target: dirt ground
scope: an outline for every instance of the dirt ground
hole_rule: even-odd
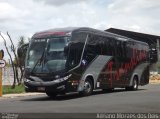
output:
[[[150,75],[150,78],[149,83],[154,84],[160,84],[160,74],[153,74],[155,75]]]

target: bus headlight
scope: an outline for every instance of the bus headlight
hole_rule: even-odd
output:
[[[30,80],[26,78],[24,80],[25,82],[29,82]]]
[[[54,80],[54,82],[59,83],[64,81],[71,77],[72,74],[70,74],[66,76],[65,77]]]

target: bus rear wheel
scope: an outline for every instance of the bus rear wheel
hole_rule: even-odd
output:
[[[46,93],[48,97],[53,98],[55,98],[58,94],[54,92],[47,91]]]
[[[134,76],[132,84],[132,86],[128,87],[126,87],[126,90],[130,90],[133,91],[138,90],[138,78],[135,76]]]
[[[86,79],[84,83],[84,90],[78,93],[81,95],[86,96],[87,96],[91,95],[93,91],[93,84],[91,80],[90,79]]]

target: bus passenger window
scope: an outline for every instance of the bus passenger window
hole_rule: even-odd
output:
[[[67,64],[68,68],[72,68],[76,66],[80,63],[83,50],[85,42],[87,35],[87,34],[79,32],[80,33],[74,33],[72,37],[72,42],[69,44],[68,49],[68,55]]]
[[[109,55],[111,56],[115,56],[115,44],[113,40],[111,39],[109,43]]]
[[[81,54],[83,49],[83,44],[81,43],[73,43],[70,47],[70,51],[69,55],[70,53],[69,57],[70,55],[69,60],[69,64],[72,68],[73,67],[79,64],[81,58]]]
[[[123,55],[124,59],[126,56],[126,42],[122,42]]]

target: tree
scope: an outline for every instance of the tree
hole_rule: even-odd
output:
[[[8,54],[10,58],[13,70],[14,78],[13,85],[12,83],[12,88],[15,88],[16,82],[16,76],[14,64],[11,54],[9,51],[9,49],[8,49],[6,40],[1,33],[0,31],[0,35],[4,41],[4,45]]]
[[[24,72],[23,67],[24,66],[24,62],[26,54],[27,49],[22,48],[23,45],[24,47],[25,43],[25,37],[23,36],[21,36],[18,42],[18,48],[17,52],[18,58],[18,67],[20,68],[21,72],[21,76],[20,81],[22,81],[23,76]]]
[[[23,67],[25,64],[25,60],[26,54],[29,44],[30,43],[24,43],[26,44],[22,45],[19,47],[18,48],[17,52],[20,65]]]
[[[23,76],[24,69],[23,71],[24,62],[26,54],[27,48],[28,48],[28,44],[29,43],[25,44],[25,40],[24,36],[21,36],[18,42],[18,49],[20,48],[20,50],[16,52],[16,48],[9,33],[7,31],[7,35],[11,43],[10,50],[11,48],[11,52],[10,53],[8,46],[7,48],[7,44],[6,40],[2,34],[0,34],[0,35],[4,41],[4,44],[8,54],[10,58],[11,64],[13,69],[14,77],[14,81],[12,85],[12,88],[14,88],[16,84],[16,80],[19,86],[22,82]],[[14,55],[14,61],[11,54],[11,53],[12,51]],[[18,69],[20,69],[20,73],[19,71]],[[20,47],[22,46],[23,46],[25,47]]]
[[[18,62],[18,58],[16,53],[16,49],[11,38],[11,37],[7,31],[7,35],[11,43],[11,51],[13,52],[15,59],[16,63],[15,65],[13,61],[13,65],[15,68],[15,72],[16,74],[15,75],[19,86],[22,82],[20,81],[23,79],[20,78],[19,80],[19,76],[18,73],[19,75],[18,70],[18,65],[17,67]],[[23,72],[21,70],[21,76]]]
[[[18,41],[18,45],[16,46],[20,47],[25,44],[25,37],[24,36],[20,36],[20,37]]]

